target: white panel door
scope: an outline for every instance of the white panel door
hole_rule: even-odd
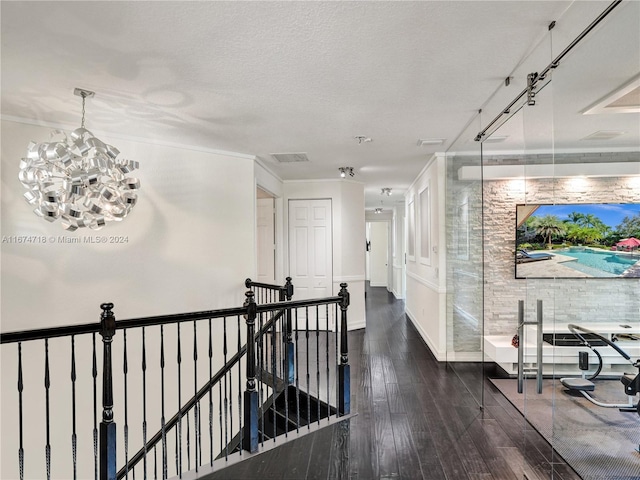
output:
[[[257,281],[264,283],[275,283],[275,221],[274,216],[275,210],[273,198],[257,198],[257,258],[258,276]]]
[[[388,235],[388,222],[370,222],[370,240],[371,244],[370,257],[370,281],[372,287],[388,287],[388,250],[389,252]]]
[[[294,299],[299,300],[332,296],[332,229],[331,200],[289,200],[289,267],[294,287]],[[324,309],[320,309],[320,318],[325,319]],[[315,329],[315,323],[309,326]],[[333,328],[332,320],[329,328]]]

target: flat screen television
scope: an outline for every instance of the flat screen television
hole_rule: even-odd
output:
[[[591,204],[520,204],[516,206],[516,229],[515,278],[529,278],[640,278],[640,203],[598,203]]]

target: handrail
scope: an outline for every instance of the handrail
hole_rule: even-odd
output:
[[[241,315],[246,314],[246,308],[239,307],[222,309],[179,314],[174,314],[119,320],[116,325],[116,330],[160,325],[172,323],[182,323],[197,320],[219,318]],[[88,324],[72,325],[4,333],[0,333],[0,344],[11,343],[57,337],[99,332],[101,328],[100,324],[95,322]]]

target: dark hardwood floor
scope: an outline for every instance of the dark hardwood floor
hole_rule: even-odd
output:
[[[456,364],[455,370],[434,358],[404,312],[404,305],[383,288],[367,288],[367,328],[349,333],[349,357],[351,365],[352,409],[358,415],[347,421],[327,427],[225,469],[207,478],[231,480],[254,479],[356,479],[363,480],[386,479],[446,479],[450,480],[509,479],[580,479],[578,475],[556,455],[548,443],[528,425],[522,416],[489,381],[485,381],[485,406],[482,410],[464,386],[465,375],[478,376],[479,367]]]

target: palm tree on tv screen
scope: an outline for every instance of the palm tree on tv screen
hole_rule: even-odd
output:
[[[552,245],[552,238],[559,236],[564,235],[566,230],[564,223],[555,215],[546,215],[544,216],[535,218],[533,223],[536,233],[544,238],[550,249]]]

